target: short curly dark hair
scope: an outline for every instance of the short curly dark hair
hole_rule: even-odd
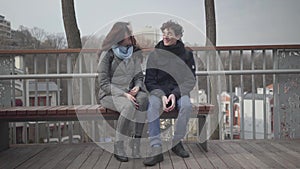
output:
[[[161,31],[162,31],[166,29],[170,29],[174,30],[174,32],[176,36],[180,35],[183,36],[183,27],[181,25],[174,21],[170,20],[162,24],[161,29],[160,27]]]

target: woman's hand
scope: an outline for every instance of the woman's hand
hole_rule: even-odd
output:
[[[129,93],[130,95],[135,96],[136,96],[140,89],[140,87],[138,86],[136,86],[130,90]]]
[[[130,94],[128,93],[124,93],[124,96],[128,99],[134,104],[136,109],[138,109],[139,106],[137,102],[136,103],[136,98]]]

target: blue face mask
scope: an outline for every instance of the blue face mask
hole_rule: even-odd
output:
[[[119,58],[123,60],[125,59],[129,59],[132,55],[133,51],[133,46],[126,46],[114,45],[113,44],[112,49],[115,55]]]

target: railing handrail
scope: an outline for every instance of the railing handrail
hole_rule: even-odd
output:
[[[256,45],[236,46],[197,46],[187,47],[194,51],[198,51],[217,50],[262,50],[283,49],[300,49],[300,44],[291,44],[287,45]],[[99,50],[97,49],[82,49],[79,48],[75,49],[2,49],[0,50],[0,54],[52,54],[71,53],[78,53],[82,52],[91,53],[95,53]],[[147,51],[152,50],[152,48],[143,48],[143,50]]]
[[[72,73],[60,74],[56,74],[52,73],[54,74],[33,74],[13,75],[0,75],[0,80],[7,80],[28,79],[58,79],[83,78],[95,78],[99,75],[96,73]],[[265,74],[300,74],[300,69],[280,69],[278,70],[271,69],[267,70],[243,70],[242,72],[239,70],[231,70],[211,71],[196,71],[196,75],[199,76],[223,75],[244,75]]]

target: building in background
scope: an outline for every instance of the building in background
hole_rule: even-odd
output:
[[[253,107],[255,108],[255,139],[264,139],[264,127],[267,127],[266,134],[268,139],[273,138],[273,112],[272,108],[273,104],[272,101],[273,97],[272,92],[273,94],[273,87],[274,86],[270,85],[266,87],[266,95],[264,96],[263,92],[264,88],[258,88],[256,93],[252,94],[247,92],[242,95],[240,89],[241,88],[236,88],[236,92],[231,94],[224,91],[221,96],[221,109],[223,113],[224,117],[223,126],[223,135],[224,139],[229,139],[231,138],[236,139],[240,139],[241,121],[241,110],[242,98],[243,96],[244,114],[244,139],[254,139],[253,132]],[[231,137],[230,130],[231,122],[233,122],[232,127],[233,132]],[[266,119],[264,119],[264,112],[266,111],[265,115]],[[232,103],[231,100],[231,95],[233,98]],[[266,125],[264,126],[264,121],[266,121]],[[231,120],[232,116],[234,118]],[[231,106],[231,102],[233,105]],[[254,102],[255,106],[253,106]]]
[[[2,15],[0,15],[0,38],[3,39],[10,39],[11,37],[11,25],[10,21],[6,20],[4,16]]]

